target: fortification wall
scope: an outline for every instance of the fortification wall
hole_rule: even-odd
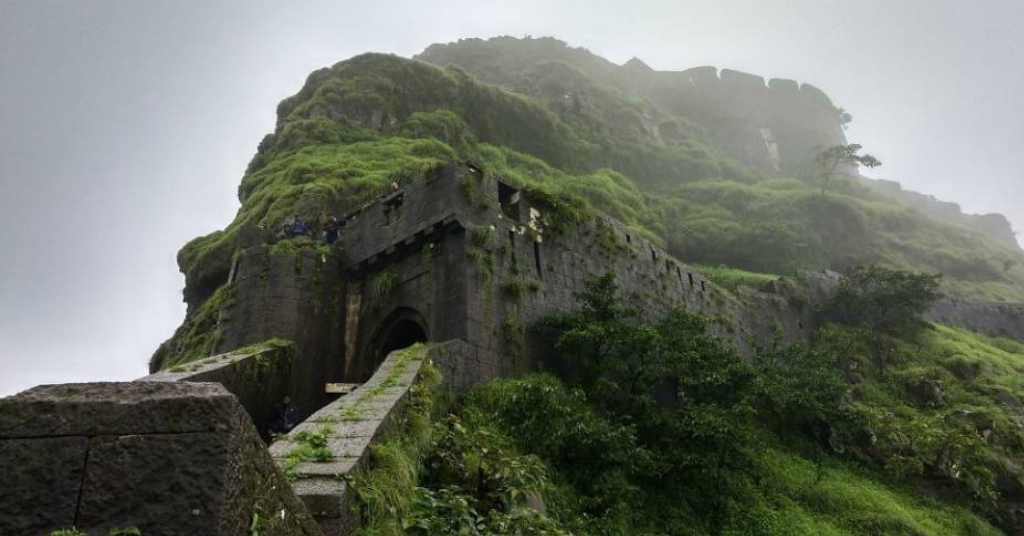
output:
[[[766,80],[762,77],[728,69],[719,70],[714,67],[699,67],[680,72],[652,72],[645,89],[657,104],[674,113],[691,119],[704,126],[717,146],[744,163],[770,171],[802,166],[822,148],[847,142],[839,120],[839,112],[825,93],[811,85],[783,79]]]
[[[945,299],[940,301],[929,314],[929,319],[935,322],[963,328],[996,337],[1004,337],[1024,342],[1024,304],[1018,303],[983,302],[972,302],[954,299]]]
[[[781,281],[759,291],[728,292],[711,283],[703,275],[618,222],[599,215],[559,225],[559,210],[542,197],[465,167],[449,166],[345,217],[339,247],[327,255],[307,249],[291,256],[272,253],[281,246],[261,246],[247,250],[240,260],[234,280],[236,303],[222,323],[223,345],[243,345],[275,336],[294,340],[300,350],[294,367],[292,392],[307,413],[332,400],[322,389],[326,382],[362,382],[369,379],[390,350],[417,341],[465,340],[470,357],[452,370],[456,392],[476,382],[559,364],[551,362],[552,351],[527,328],[547,315],[575,310],[586,281],[613,271],[623,296],[654,320],[677,306],[713,317],[712,333],[730,342],[743,356],[752,354],[752,344],[769,345],[778,326],[787,341],[803,341],[814,328],[811,303],[823,296],[835,281],[828,276],[794,285]],[[1024,331],[1008,312],[988,307],[943,307],[934,319],[987,332],[1021,337]]]
[[[343,365],[343,309],[342,292],[345,280],[336,268],[341,259],[337,250],[322,248],[303,248],[264,244],[243,249],[237,257],[228,285],[233,297],[219,316],[217,328],[217,343],[213,351],[217,353],[261,343],[272,338],[281,338],[295,343],[295,358],[291,367],[289,391],[301,413],[308,414],[332,399],[324,392],[323,383],[340,378]]]
[[[764,345],[770,342],[773,326],[779,325],[786,340],[800,341],[811,331],[813,318],[808,309],[781,287],[777,293],[749,293],[734,295],[718,287],[697,271],[614,220],[597,215],[577,224],[557,227],[544,222],[555,221],[554,208],[520,191],[515,208],[506,201],[516,196],[494,179],[481,179],[478,188],[480,198],[472,200],[469,207],[483,207],[467,217],[468,234],[493,227],[493,242],[483,245],[471,243],[468,248],[494,260],[492,269],[485,263],[473,262],[468,268],[470,329],[466,340],[477,349],[476,370],[467,374],[477,381],[551,366],[552,353],[527,328],[546,315],[577,310],[581,305],[577,296],[588,280],[613,271],[623,298],[637,306],[648,318],[655,320],[677,306],[721,320],[711,326],[712,332],[733,344],[743,354],[751,354],[750,340]]]

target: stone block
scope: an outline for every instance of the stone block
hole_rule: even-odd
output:
[[[89,534],[106,534],[113,528],[138,527],[145,536],[197,535],[230,536],[248,533],[255,522],[262,536],[321,536],[321,531],[272,460],[247,414],[232,395],[218,384],[159,382],[47,385],[1,400],[0,484],[0,535],[47,536],[53,529],[75,527]]]
[[[89,458],[78,518],[78,528],[85,532],[105,533],[110,528],[132,526],[147,527],[145,534],[224,534],[216,530],[236,508],[249,509],[246,505],[234,504],[235,492],[229,492],[228,468],[233,462],[230,442],[225,440],[225,434],[208,432],[164,435],[115,436],[93,438],[90,444]]]
[[[0,528],[0,534],[33,536],[49,534],[53,530],[74,525],[79,493],[83,479],[88,441],[87,437],[56,437],[51,438],[17,439],[0,440]]]
[[[36,387],[11,397],[0,399],[0,438],[65,436],[132,435],[155,433],[184,433],[227,430],[237,404],[234,397],[219,384],[203,383],[132,382],[128,383],[104,383],[47,385]]]

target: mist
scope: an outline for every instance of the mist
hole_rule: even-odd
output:
[[[191,238],[225,227],[237,209],[236,187],[261,137],[274,128],[276,103],[297,91],[310,71],[370,50],[410,57],[432,43],[468,37],[551,35],[619,63],[635,56],[657,70],[677,70],[706,65],[813,83],[855,117],[846,136],[885,162],[870,175],[901,181],[905,187],[960,203],[967,212],[1007,214],[1017,229],[1024,228],[1022,167],[1024,66],[1024,7],[1015,2],[985,1],[969,4],[947,0],[829,2],[806,1],[598,2],[518,2],[486,7],[474,2],[418,3],[305,2],[298,5],[265,2],[8,1],[0,5],[0,333],[0,396],[43,383],[131,379],[144,375],[151,352],[178,327],[185,312],[174,253]]]

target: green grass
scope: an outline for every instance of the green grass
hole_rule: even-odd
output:
[[[709,147],[699,128],[688,128],[683,140],[668,146],[623,126],[640,123],[653,111],[599,85],[587,90],[591,100],[585,121],[541,94],[527,96],[476,81],[460,69],[444,69],[391,56],[367,54],[313,73],[300,92],[280,104],[278,130],[262,145],[238,188],[242,207],[229,227],[189,242],[179,253],[179,264],[186,277],[186,296],[203,295],[226,278],[241,228],[252,225],[275,230],[296,211],[312,223],[314,233],[327,216],[347,212],[378,196],[390,182],[415,180],[442,163],[470,160],[491,176],[501,176],[555,207],[544,219],[557,228],[586,219],[595,208],[610,215],[685,261],[714,266],[723,265],[758,273],[791,273],[800,269],[843,268],[870,262],[947,275],[949,293],[987,299],[1024,300],[1024,268],[1004,269],[1009,260],[1024,266],[1024,252],[995,242],[965,228],[943,224],[853,181],[840,181],[829,196],[820,196],[809,178],[769,177],[741,168]],[[555,86],[566,77],[580,78],[573,84],[594,85],[583,73],[539,66],[531,75]]]
[[[292,436],[297,445],[288,452],[282,465],[283,472],[288,480],[294,480],[296,476],[295,469],[300,463],[307,462],[324,463],[332,461],[334,457],[333,453],[327,447],[329,438],[334,432],[333,428],[328,425],[324,425],[314,433],[306,431],[297,433]]]
[[[424,363],[417,382],[410,388],[409,401],[404,415],[400,420],[395,432],[382,442],[371,446],[369,467],[356,473],[350,480],[357,502],[363,524],[357,533],[367,535],[405,534],[400,521],[408,515],[422,468],[422,460],[427,454],[431,438],[433,417],[443,403],[442,378],[438,369],[431,363]],[[415,358],[415,352],[408,352],[409,359]]]
[[[766,283],[777,280],[780,276],[773,274],[768,274],[745,271],[737,268],[732,268],[724,266],[710,266],[694,265],[695,269],[702,274],[707,277],[718,286],[734,291],[741,287],[747,287],[757,289],[763,287]]]
[[[795,454],[768,448],[760,459],[760,467],[770,503],[761,514],[766,534],[789,535],[854,536],[864,534],[902,536],[990,535],[996,536],[1002,533],[962,508],[951,507],[918,497],[913,491],[890,487],[878,481],[877,477],[840,463],[829,463],[819,470],[816,464]]]

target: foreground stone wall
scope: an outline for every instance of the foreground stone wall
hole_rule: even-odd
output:
[[[75,527],[89,534],[107,534],[110,529],[136,527],[146,536],[196,535],[229,536],[248,534],[254,525],[262,536],[314,536],[322,534],[301,502],[295,498],[238,401],[220,385],[207,383],[135,382],[41,386],[0,401],[0,535],[44,536],[57,529]]]

